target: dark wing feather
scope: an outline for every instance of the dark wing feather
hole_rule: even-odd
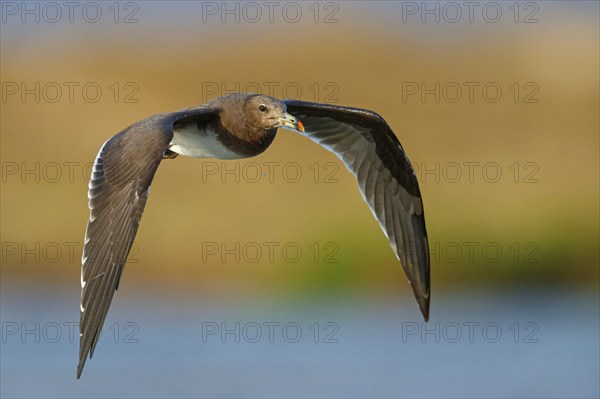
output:
[[[356,177],[363,197],[386,235],[408,278],[425,320],[429,318],[430,288],[430,263],[427,234],[425,224],[422,199],[416,176],[409,160],[400,143],[384,119],[376,113],[366,110],[292,100],[285,100],[288,112],[299,119],[304,123],[307,137],[334,153]]]
[[[81,375],[87,356],[92,357],[114,293],[117,288],[128,255],[134,240],[144,208],[148,198],[150,185],[160,162],[173,136],[173,124],[180,121],[208,122],[216,118],[216,111],[208,108],[195,108],[176,113],[156,115],[138,122],[114,136],[103,145],[98,154],[94,164],[88,192],[90,215],[86,233],[82,257],[80,319],[80,349],[77,379]]]

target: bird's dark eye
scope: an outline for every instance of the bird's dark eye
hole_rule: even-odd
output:
[[[262,112],[266,112],[268,108],[267,107],[266,105],[262,104],[260,105],[259,106],[259,110]]]

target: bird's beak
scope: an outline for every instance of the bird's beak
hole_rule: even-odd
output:
[[[277,127],[281,127],[286,128],[303,133],[305,131],[303,123],[295,117],[285,112],[284,116],[277,119]]]

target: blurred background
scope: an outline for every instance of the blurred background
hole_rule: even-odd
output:
[[[1,315],[1,397],[599,397],[599,27],[597,2],[363,2],[160,2],[2,2],[1,44]],[[236,90],[372,109],[382,115],[394,129],[415,167],[423,196],[431,250],[432,294],[430,323],[424,324],[402,269],[359,193],[355,180],[333,155],[297,134],[281,130],[270,150],[256,158],[229,162],[183,158],[162,162],[137,237],[95,354],[77,381],[80,254],[88,216],[87,184],[93,160],[103,142],[128,125],[151,114],[178,110]]]

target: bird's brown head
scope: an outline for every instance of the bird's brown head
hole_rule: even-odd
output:
[[[286,105],[282,102],[272,97],[260,94],[254,94],[246,96],[243,106],[243,114],[245,118],[247,126],[253,126],[265,132],[269,132],[281,127],[288,128],[300,132],[304,132],[303,124],[295,117],[287,113]]]
[[[233,93],[213,100],[220,109],[220,118],[222,126],[237,138],[253,148],[252,152],[257,154],[265,150],[273,142],[277,129],[281,127],[300,132],[304,132],[304,126],[298,119],[288,113],[286,105],[275,98],[261,94]]]

